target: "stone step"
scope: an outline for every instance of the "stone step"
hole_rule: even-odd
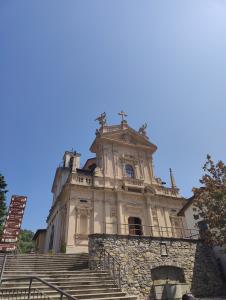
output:
[[[136,300],[137,298],[138,297],[132,296],[119,296],[121,297],[115,296],[111,296],[113,297],[95,298],[95,300]],[[10,295],[1,295],[1,300],[15,300],[15,296],[13,297],[8,296]],[[21,300],[27,300],[27,294],[26,296],[20,295],[19,298]],[[40,297],[36,298],[38,297],[34,294],[31,298],[33,300],[40,300]],[[58,297],[53,297],[50,299],[59,300],[61,299],[59,295]],[[94,298],[85,298],[87,299],[82,299],[85,300],[91,300]],[[44,299],[44,294],[43,297],[42,299]],[[64,298],[62,299],[66,299],[68,298]]]
[[[78,257],[63,258],[59,258],[51,257],[52,256],[42,258],[36,257],[26,258],[25,256],[24,258],[20,257],[8,257],[8,255],[6,261],[12,261],[14,260],[23,262],[24,261],[48,261],[46,260],[51,261],[65,261],[82,260],[88,260],[88,257],[82,257],[84,256]]]
[[[105,274],[99,273],[81,273],[77,274],[69,273],[61,273],[59,272],[58,274],[55,272],[52,273],[48,272],[43,273],[39,272],[29,271],[31,272],[26,272],[26,276],[24,272],[19,272],[13,271],[11,272],[5,272],[4,274],[4,278],[13,277],[17,277],[32,276],[32,275],[40,277],[63,278],[68,279],[86,277],[93,277],[91,276],[98,277],[102,277],[109,276],[109,273],[103,273]]]
[[[14,276],[9,276],[9,274],[4,274],[4,279],[13,278],[23,277],[30,276],[36,276],[41,278],[45,280],[61,280],[65,281],[70,280],[75,280],[75,281],[87,279],[101,279],[110,278],[112,277],[108,274],[89,274],[79,275],[61,276],[63,277],[51,275],[53,276],[51,276],[47,274],[43,275],[32,273],[24,275],[23,273],[19,274],[17,273],[16,272]]]
[[[90,278],[84,278],[79,280],[73,279],[69,280],[65,280],[49,278],[41,278],[47,282],[56,285],[62,285],[62,286],[66,284],[75,286],[80,285],[101,283],[106,284],[104,283],[114,282],[112,278],[111,277],[101,278],[97,277],[94,277]],[[15,280],[11,281],[7,281],[7,284],[5,281],[2,283],[9,285],[7,286],[11,285],[11,286],[15,285],[19,286],[23,284],[28,284],[28,280],[20,280],[19,282]],[[35,280],[34,283],[36,282]]]
[[[82,259],[66,260],[68,261],[62,260],[48,260],[50,259],[42,260],[27,260],[21,261],[16,259],[14,260],[6,260],[6,264],[11,265],[16,264],[20,265],[33,264],[43,265],[47,263],[54,264],[54,263],[59,264],[63,263],[67,264],[76,263],[86,263],[90,260],[86,259]]]
[[[120,289],[116,287],[110,288],[106,287],[104,288],[91,288],[87,289],[87,288],[79,290],[80,289],[71,289],[70,291],[70,295],[78,295],[78,296],[82,295],[98,293],[101,294],[108,293],[121,293]],[[51,297],[51,295],[58,295],[58,292],[52,289],[45,286],[44,288],[42,285],[41,290],[42,292]],[[12,290],[13,289],[9,288],[1,287],[1,292],[8,292]],[[23,289],[21,288],[15,288],[19,291],[24,291],[24,287]],[[69,291],[65,290],[63,291],[67,292]],[[26,290],[28,287],[25,288]],[[38,289],[37,287],[34,288]]]
[[[47,272],[41,272],[37,273],[36,271],[31,270],[27,271],[29,272],[29,276],[33,274],[39,274],[40,276],[45,275],[55,276],[69,276],[73,275],[77,276],[82,275],[96,274],[107,275],[110,273],[107,271],[103,271],[101,270],[95,271],[87,269],[83,269],[85,270],[75,270],[71,271],[66,270],[62,271],[58,270],[54,271],[55,270],[48,270],[48,274]],[[16,274],[23,273],[25,272],[22,271],[12,271],[10,272],[15,272]],[[5,275],[5,272],[4,273]]]
[[[11,269],[6,268],[4,272],[19,272],[30,271],[34,270],[36,273],[38,269],[39,271],[40,269],[40,273],[43,272],[48,272],[48,271],[53,273],[54,272],[62,272],[66,271],[71,272],[69,271],[73,272],[76,271],[76,270],[72,269],[77,267],[77,270],[78,271],[87,270],[88,268],[88,266],[86,265],[81,265],[83,266],[72,266],[67,268],[66,266],[64,269],[62,265],[62,270],[60,267],[56,267],[56,269],[53,268],[55,267],[49,268],[46,266],[47,267],[37,268],[39,267],[34,267],[18,268],[9,268]],[[83,269],[79,268],[82,267],[83,267]]]
[[[82,258],[75,258],[71,259],[73,258],[67,259],[54,259],[50,258],[40,259],[33,258],[35,259],[24,259],[26,258],[22,259],[16,258],[11,259],[7,258],[6,261],[9,262],[14,262],[16,261],[21,263],[26,262],[44,262],[48,261],[53,262],[64,262],[81,261],[88,261],[88,258],[84,258],[80,257]]]
[[[7,293],[16,289],[22,292],[28,289],[29,281],[25,280],[17,281],[17,277],[37,276],[43,279],[71,295],[80,300],[135,300],[136,296],[129,296],[122,292],[108,272],[108,270],[101,270],[95,271],[88,268],[88,254],[77,254],[37,255],[13,255],[8,257],[3,278],[8,278],[15,279],[15,281],[3,281],[0,291]],[[58,292],[48,287],[43,283],[33,280],[32,287],[40,291],[50,299],[56,300],[60,300],[60,296]],[[0,294],[0,299],[5,300],[15,300],[10,296]],[[19,300],[27,300],[27,295],[19,295]],[[37,296],[33,292],[30,299],[36,300]],[[0,261],[2,258],[0,255]]]
[[[134,296],[110,296],[112,297],[96,298],[95,299],[96,300],[135,300],[138,298]],[[10,295],[1,295],[1,300],[15,300],[15,296],[13,297],[8,296]],[[26,296],[20,295],[18,299],[23,300],[27,300],[27,294]],[[34,293],[31,298],[33,300],[40,300],[40,297],[37,298],[37,297]],[[56,300],[60,299],[60,296],[55,296],[57,297],[52,297],[50,298]],[[89,298],[82,299],[85,300],[91,300],[94,298],[87,297]],[[43,298],[44,300],[44,296],[43,294]],[[62,299],[66,299],[68,298],[64,298]],[[80,299],[79,297],[78,299]]]
[[[127,294],[123,292],[112,292],[110,293],[100,293],[88,294],[78,295],[73,294],[73,296],[79,299],[88,299],[86,298],[91,299],[102,298],[117,296],[124,296]]]
[[[30,263],[45,264],[46,262],[53,263],[67,263],[65,264],[76,262],[76,263],[81,262],[88,262],[88,259],[81,259],[65,260],[52,260],[48,259],[44,260],[20,260],[14,259],[16,260],[6,260],[6,263],[11,264],[18,263],[16,264]]]
[[[137,300],[137,297],[136,296],[132,296],[128,295],[126,296],[116,296],[115,298],[115,296],[104,298],[95,298],[95,300]],[[85,298],[87,299],[82,299],[85,300],[90,300],[90,298]]]
[[[7,254],[7,257],[23,257],[27,258],[34,257],[41,257],[39,258],[48,257],[56,258],[63,257],[78,257],[83,256],[88,257],[88,253],[84,253],[86,252],[82,253],[71,253],[64,254],[66,253],[49,254],[18,254]],[[2,254],[0,256],[1,258],[5,258],[3,257],[6,255]]]
[[[55,284],[56,288],[57,287],[64,290],[73,290],[71,289],[77,290],[85,288],[85,289],[102,288],[112,288],[116,287],[116,285],[114,281],[109,281],[109,283],[98,282],[94,284],[93,283],[93,282],[87,284],[87,283],[76,285],[77,284],[70,285],[72,284],[58,285]],[[20,285],[16,284],[17,289],[24,289],[28,288],[28,283],[25,283],[25,282]],[[38,282],[34,283],[33,282],[32,286],[38,289],[45,287],[45,285],[43,285]],[[3,283],[2,287],[6,289],[12,289],[16,285]]]
[[[48,265],[43,266],[31,265],[22,267],[18,266],[10,267],[11,268],[6,267],[5,270],[12,271],[20,270],[33,269],[47,270],[54,271],[54,267],[57,270],[61,269],[67,271],[69,271],[74,268],[82,269],[80,268],[87,269],[88,269],[88,262],[86,265],[86,263],[84,264],[76,264],[78,265],[73,264],[66,266],[61,265],[57,265],[47,266]]]
[[[79,295],[81,294],[75,295],[71,295],[74,297],[78,299],[88,300],[93,299],[97,300],[98,299],[105,299],[103,300],[110,299],[136,299],[136,297],[126,296],[125,293],[119,292],[111,292],[109,293],[103,293],[87,294]],[[41,294],[43,294],[50,298],[51,299],[60,299],[60,297],[59,293],[57,293],[53,294],[44,292]],[[2,299],[6,299],[10,300],[11,299],[15,299],[15,294],[14,297],[13,297],[6,293],[5,295],[3,294],[0,295],[1,300]],[[26,295],[20,294],[22,295],[18,295],[19,299],[27,299],[27,295]],[[31,293],[31,299],[35,299],[36,293],[37,292],[33,291]]]

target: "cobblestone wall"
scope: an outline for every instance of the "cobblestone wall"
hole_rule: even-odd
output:
[[[177,283],[184,292],[189,290],[197,297],[212,297],[221,296],[223,292],[223,285],[217,265],[211,249],[200,242],[196,240],[175,239],[171,238],[143,237],[93,234],[89,236],[89,253],[91,260],[98,264],[103,248],[119,261],[122,267],[121,273],[122,289],[132,295],[137,295],[139,299],[155,299],[154,286],[163,284],[166,279],[166,272],[170,283]],[[178,269],[178,279],[176,274]]]

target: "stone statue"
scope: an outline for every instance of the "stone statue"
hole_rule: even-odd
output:
[[[144,124],[140,127],[138,131],[141,135],[146,136],[146,133],[147,123]]]
[[[101,113],[101,115],[94,120],[97,121],[98,121],[100,126],[103,127],[105,124],[106,126],[106,113],[104,112],[105,113]]]

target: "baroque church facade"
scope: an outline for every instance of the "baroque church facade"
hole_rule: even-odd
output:
[[[63,158],[63,165],[57,168],[52,188],[53,198],[52,206],[47,217],[47,227],[45,241],[45,252],[52,251],[56,253],[63,252],[69,253],[88,252],[88,235],[97,233],[104,234],[167,237],[192,238],[196,234],[188,229],[185,218],[177,214],[187,201],[180,194],[170,169],[171,186],[167,188],[161,179],[155,177],[153,167],[153,155],[158,147],[150,141],[146,133],[146,123],[137,131],[130,127],[125,118],[127,114],[120,112],[121,121],[119,125],[107,125],[105,112],[97,118],[100,125],[90,149],[94,156],[87,160],[84,166],[80,166],[80,154],[73,151],[66,151]]]

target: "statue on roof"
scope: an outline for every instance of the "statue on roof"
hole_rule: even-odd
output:
[[[101,115],[96,118],[95,121],[98,121],[100,126],[103,127],[105,124],[106,126],[106,113],[104,112],[105,113],[101,113]]]
[[[140,134],[144,136],[148,135],[147,134],[146,130],[147,126],[147,125],[146,121],[139,129],[138,131],[139,133]]]

